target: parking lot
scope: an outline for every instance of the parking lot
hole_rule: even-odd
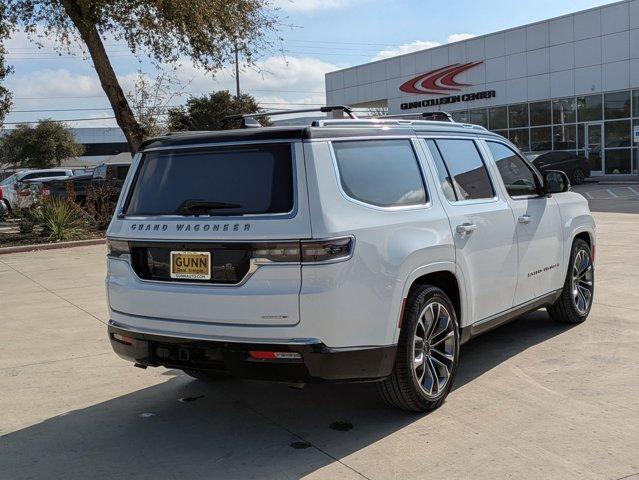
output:
[[[586,184],[575,189],[588,197],[598,224],[597,267],[595,302],[588,322],[574,327],[555,324],[540,310],[474,340],[463,347],[461,365],[454,389],[443,407],[428,415],[407,414],[386,407],[377,396],[374,384],[312,385],[296,390],[280,384],[233,380],[207,386],[175,370],[135,368],[113,354],[106,336],[107,315],[103,282],[105,274],[104,245],[0,256],[0,478],[134,478],[165,479],[218,478],[222,479],[269,478],[429,478],[468,479],[520,478],[603,479],[639,478],[639,290],[633,280],[639,267],[636,251],[639,228],[639,186]]]

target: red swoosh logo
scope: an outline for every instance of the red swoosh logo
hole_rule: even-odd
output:
[[[404,83],[399,87],[401,91],[414,94],[435,94],[446,93],[454,91],[459,91],[460,87],[471,86],[471,84],[460,83],[455,81],[455,77],[461,73],[483,63],[483,61],[478,61],[461,64],[458,63],[444,67],[436,69],[418,76]]]

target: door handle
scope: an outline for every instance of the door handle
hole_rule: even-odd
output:
[[[477,225],[473,223],[466,223],[459,225],[456,227],[456,231],[459,235],[463,237],[473,232],[477,229]]]
[[[528,224],[532,221],[532,217],[530,215],[526,214],[519,217],[518,218],[518,222],[522,224]]]

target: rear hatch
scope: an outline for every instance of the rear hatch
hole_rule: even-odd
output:
[[[311,238],[303,156],[300,142],[273,143],[158,149],[144,152],[133,167],[134,173],[126,183],[119,205],[120,214],[109,227],[111,255],[127,262],[110,262],[108,288],[110,307],[120,313],[147,317],[238,325],[280,325],[295,324],[300,320],[298,299],[301,282],[299,240]]]

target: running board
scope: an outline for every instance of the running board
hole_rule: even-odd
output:
[[[462,328],[460,337],[463,344],[475,337],[513,320],[525,314],[553,304],[561,296],[562,289],[549,293],[523,304],[506,311],[500,313],[476,323]]]

